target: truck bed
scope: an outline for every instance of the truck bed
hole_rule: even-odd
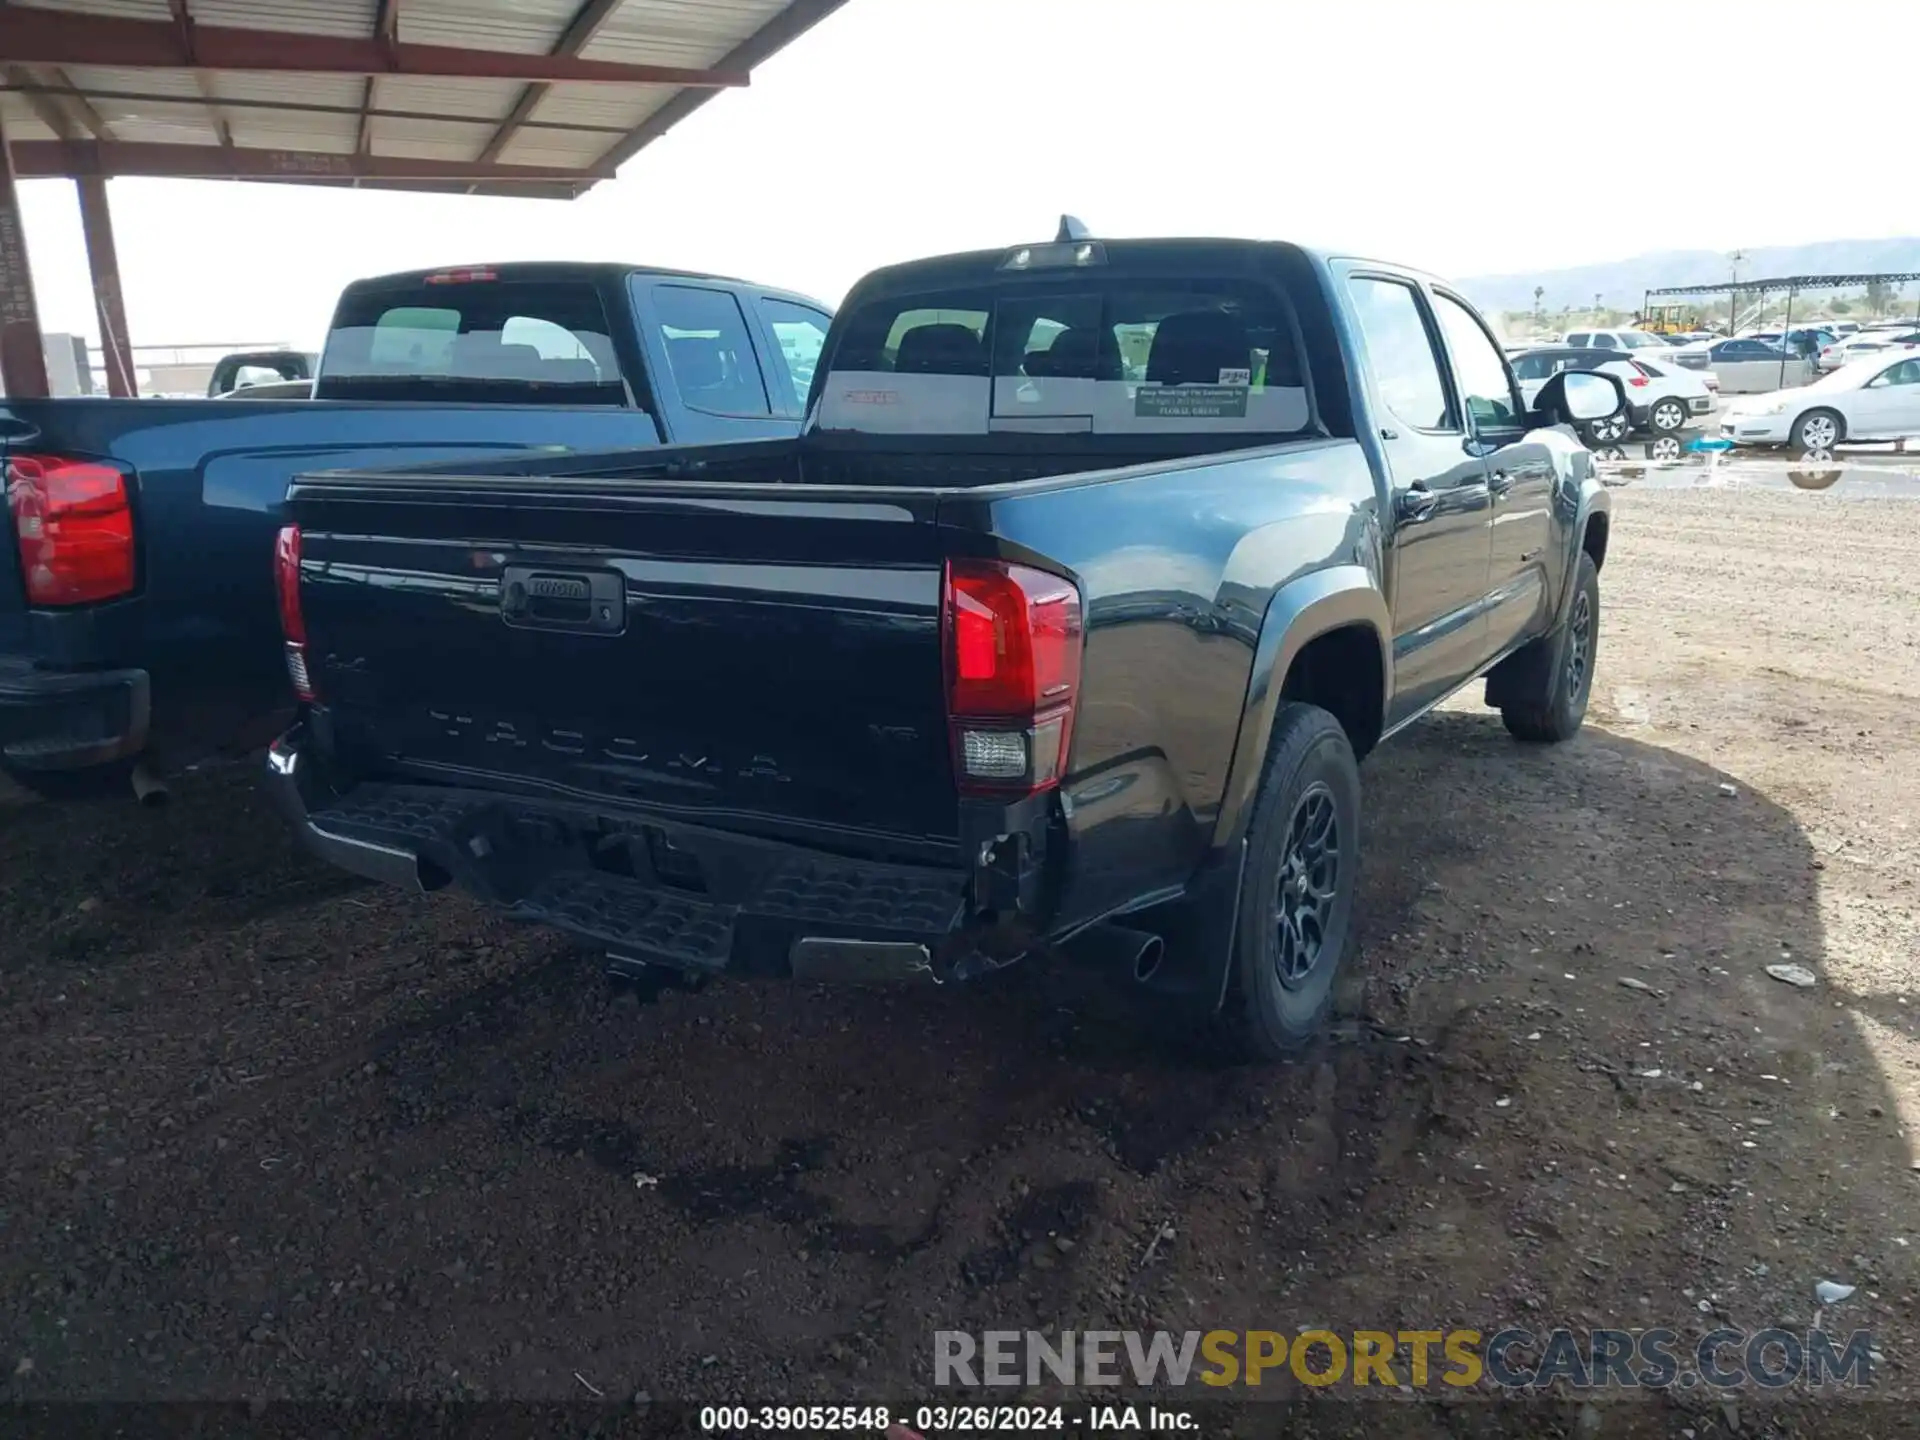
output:
[[[1352,550],[1355,496],[1372,494],[1371,470],[1355,442],[1317,438],[1150,464],[1106,449],[1027,481],[1003,479],[1023,456],[964,446],[942,462],[928,446],[891,452],[937,484],[902,484],[891,459],[869,447],[820,458],[808,442],[692,448],[301,476],[286,513],[299,528],[297,584],[320,759],[326,772],[302,802],[321,831],[360,847],[349,867],[423,884],[446,881],[613,944],[605,928],[570,922],[553,888],[619,898],[630,916],[719,905],[727,936],[825,865],[853,867],[822,884],[870,916],[977,891],[974,860],[1008,834],[1025,837],[1009,883],[1043,924],[1069,928],[1145,892],[1175,893],[1210,853],[1269,592],[1237,582],[1235,556],[1263,543],[1281,498],[1309,554]],[[1072,582],[1085,624],[1084,660],[1060,797],[982,794],[960,776],[950,682],[951,573],[989,561]],[[1063,809],[1080,861],[1073,874],[1049,873],[1047,833]],[[1302,491],[1341,496],[1343,503],[1294,512]],[[836,483],[854,457],[876,484]]]

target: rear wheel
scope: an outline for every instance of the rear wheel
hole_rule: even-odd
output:
[[[1683,455],[1683,444],[1677,435],[1662,435],[1647,444],[1646,453],[1648,459],[1657,460],[1677,460]]]
[[[1666,398],[1659,401],[1652,407],[1649,417],[1649,424],[1656,434],[1669,435],[1677,432],[1684,427],[1688,419],[1688,407],[1676,398]]]
[[[1240,1059],[1271,1062],[1297,1052],[1313,1038],[1330,1007],[1334,982],[1349,949],[1358,860],[1360,789],[1356,758],[1344,729],[1332,714],[1313,705],[1290,703],[1276,717],[1266,765],[1250,828],[1233,957],[1233,974],[1222,1017],[1230,1044]]]
[[[1571,738],[1581,727],[1588,704],[1597,649],[1600,600],[1596,565],[1590,555],[1580,552],[1575,587],[1567,617],[1557,631],[1532,643],[1544,647],[1543,662],[1532,668],[1531,693],[1514,696],[1501,706],[1502,719],[1511,734],[1522,741],[1553,744]]]

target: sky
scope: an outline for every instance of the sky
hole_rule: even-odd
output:
[[[1806,78],[1789,10],[1727,0],[1664,0],[1656,33],[1596,0],[855,0],[635,157],[610,181],[572,203],[211,182],[115,180],[109,186],[134,343],[277,342],[318,346],[336,293],[352,278],[424,266],[537,258],[618,260],[732,274],[836,302],[866,269],[915,256],[1048,239],[1065,211],[1107,236],[1206,234],[1294,240],[1355,250],[1458,277],[1555,268],[1669,249],[1717,249],[1920,233],[1920,192],[1902,146],[1869,138],[1909,133],[1913,108],[1903,85],[1846,85],[1843,119],[1824,107],[1844,78],[1836,62],[1758,104],[1770,69]],[[97,336],[77,207],[69,181],[20,184],[43,328]],[[1920,7],[1879,0],[1821,0],[1821,33],[1846,35],[1851,57],[1920,54]]]

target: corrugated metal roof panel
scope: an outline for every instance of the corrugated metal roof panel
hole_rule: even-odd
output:
[[[220,138],[211,116],[204,108],[170,107],[166,113],[152,113],[137,119],[109,120],[114,140],[129,143],[180,144],[218,146]]]
[[[414,137],[410,138],[389,138],[383,141],[377,152],[384,156],[418,159],[452,161],[471,161],[475,152],[475,144],[469,139],[453,141]]]
[[[522,88],[519,82],[490,80],[479,81],[387,76],[381,76],[376,81],[377,102],[380,107],[424,113],[482,117],[497,120],[509,113]]]
[[[408,154],[414,152],[404,147],[421,144],[447,148],[433,152],[449,158],[473,158],[493,132],[495,122],[488,120],[460,121],[427,121],[376,116],[370,121],[371,147],[374,154]]]
[[[169,132],[166,138],[174,143],[200,143],[201,137],[218,138],[210,115],[203,103],[180,100],[148,101],[123,101],[99,99],[92,102],[94,109],[106,123],[114,140],[132,140],[136,129]],[[150,132],[144,137],[151,140],[156,136]]]
[[[357,118],[353,116],[316,115],[311,113],[247,109],[223,111],[237,145],[253,147],[338,153],[351,153],[357,140]]]
[[[257,0],[189,0],[193,18],[204,25],[327,36],[366,37],[372,33],[375,20],[375,0],[274,0],[264,4]]]
[[[503,164],[552,165],[575,169],[591,166],[610,146],[609,142],[617,137],[560,131],[520,129],[496,158]]]
[[[679,91],[675,86],[620,87],[581,85],[556,85],[549,89],[531,112],[530,118],[556,124],[573,123],[630,128],[638,124]]]
[[[52,3],[42,0],[23,0],[23,8],[50,9],[84,14],[128,18],[166,20],[172,18],[168,0],[56,0]]]
[[[218,144],[223,118],[240,146],[339,153],[353,148],[368,77],[209,72],[210,106],[193,71],[67,66],[67,76],[103,116],[114,138],[123,142]],[[809,24],[842,0],[622,0],[582,53],[590,59],[710,69],[790,10],[801,9]],[[375,120],[371,142],[376,152],[453,160],[474,160],[526,90],[518,81],[380,76],[372,80],[376,107],[468,118],[478,122]],[[639,128],[681,93],[673,87],[561,84],[541,87],[532,119],[548,125],[580,124],[603,127],[599,133],[520,127],[499,158],[507,162],[586,166],[612,151],[630,155],[635,142],[613,131]],[[580,0],[396,0],[402,41],[532,55],[550,53],[576,14]],[[335,37],[372,37],[379,0],[188,0],[195,18],[206,25]],[[172,0],[20,0],[28,6],[77,14],[172,23]],[[52,136],[21,96],[2,100],[11,133],[37,139]],[[341,113],[276,109],[273,102],[328,107]],[[779,45],[763,42],[749,52],[761,58]],[[147,98],[107,101],[106,92]],[[789,25],[775,30],[785,38],[797,27]]]
[[[364,85],[363,79],[356,77],[306,75],[302,74],[271,75],[248,72],[222,72],[209,74],[212,91],[217,99],[320,105],[358,109]]]
[[[403,41],[525,54],[544,54],[550,51],[577,9],[577,0],[404,0],[400,10],[400,36]]]
[[[589,58],[627,63],[673,65],[691,68],[709,68],[787,7],[786,0],[629,0],[617,8],[582,53]]]
[[[26,97],[15,93],[0,93],[0,124],[4,125],[8,139],[15,141],[59,140],[60,135],[45,125],[27,102]]]
[[[88,92],[104,91],[200,100],[201,92],[193,74],[186,72],[143,70],[132,71],[100,68],[72,66],[65,71],[75,87]]]

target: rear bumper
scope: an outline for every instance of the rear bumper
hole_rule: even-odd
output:
[[[0,755],[12,768],[40,771],[71,771],[93,767],[138,754],[146,747],[150,720],[150,681],[145,670],[44,671],[21,657],[0,657]]]
[[[992,947],[967,921],[969,880],[966,871],[872,863],[676,822],[618,820],[584,807],[529,801],[478,790],[379,782],[334,795],[317,772],[321,758],[299,725],[269,747],[266,779],[271,796],[311,852],[343,870],[421,892],[452,885],[523,919],[553,926],[627,959],[691,970],[820,979],[961,979],[995,965]]]

